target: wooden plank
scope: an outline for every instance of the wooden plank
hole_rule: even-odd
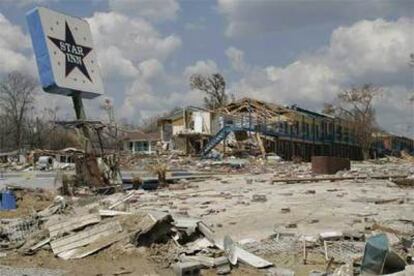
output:
[[[262,155],[262,158],[265,159],[266,155],[266,151],[262,140],[259,132],[256,132],[256,139]]]
[[[203,256],[190,256],[182,255],[179,257],[181,262],[198,262],[204,266],[206,267],[210,267],[210,268],[215,266],[215,260],[213,257]]]
[[[86,214],[88,215],[79,216],[70,218],[62,222],[49,226],[48,229],[50,236],[50,237],[54,237],[60,234],[69,233],[69,232],[83,227],[88,225],[97,223],[101,221],[101,218],[99,214]]]
[[[224,249],[223,245],[218,245],[215,240],[216,240],[214,234],[214,233],[207,225],[202,222],[198,222],[197,224],[199,231],[203,234],[205,238],[213,244],[215,244],[218,248],[223,250]]]
[[[51,238],[49,238],[51,237],[47,238],[41,241],[29,248],[29,251],[32,252],[37,251],[35,250],[39,249],[50,242]]]
[[[62,255],[63,256],[67,259],[78,259],[83,258],[100,250],[111,245],[112,244],[120,240],[129,236],[129,234],[124,232],[119,234],[108,236],[102,237],[99,239],[95,241],[84,247],[73,249],[75,250],[70,250],[70,253],[67,253],[63,252]]]
[[[135,191],[132,191],[128,193],[125,197],[111,205],[108,209],[112,209],[123,203],[127,201],[135,196]]]
[[[122,231],[122,228],[118,221],[114,221],[103,224],[97,225],[81,232],[73,234],[51,242],[51,246],[54,253],[56,255],[62,252],[66,251],[83,246],[89,244],[102,237],[108,236],[118,232]]]
[[[130,215],[133,213],[129,212],[120,211],[112,210],[106,210],[102,209],[98,211],[100,216],[103,217],[110,217],[122,215]]]

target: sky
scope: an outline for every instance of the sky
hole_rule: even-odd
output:
[[[219,72],[226,78],[228,94],[233,94],[236,98],[251,97],[284,105],[295,104],[319,112],[325,102],[332,102],[338,93],[344,89],[369,83],[382,88],[382,92],[375,103],[379,125],[384,129],[396,134],[414,137],[414,104],[408,100],[414,93],[414,68],[409,66],[410,54],[414,52],[414,0],[219,0],[215,1],[199,0],[89,0],[0,0],[0,78],[4,78],[10,72],[18,70],[39,78],[25,18],[26,12],[39,5],[87,19],[91,28],[105,89],[105,95],[91,100],[85,100],[87,116],[92,119],[104,119],[105,115],[100,107],[106,98],[114,103],[115,116],[119,120],[135,123],[178,106],[202,105],[203,94],[189,87],[189,77],[195,73],[207,74]],[[68,119],[74,117],[71,99],[63,96],[42,93],[37,94],[37,109],[40,113],[44,107],[59,106],[59,118]]]

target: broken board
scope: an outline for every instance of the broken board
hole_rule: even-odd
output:
[[[101,219],[100,214],[89,214],[82,216],[78,216],[70,218],[62,222],[57,223],[50,226],[48,228],[49,233],[50,237],[53,237],[67,233],[74,230],[79,229],[88,225],[97,223],[101,221]]]
[[[101,237],[105,237],[110,236],[123,230],[118,221],[112,221],[107,223],[94,226],[79,233],[72,234],[56,240],[51,242],[51,247],[55,255],[58,255],[63,252],[87,245],[101,238]]]

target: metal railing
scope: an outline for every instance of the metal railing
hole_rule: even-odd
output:
[[[223,128],[227,126],[232,127],[234,130],[259,132],[265,135],[290,139],[308,142],[327,144],[337,143],[351,145],[356,145],[355,140],[352,134],[347,133],[347,135],[336,133],[321,134],[317,136],[311,131],[304,133],[299,126],[298,130],[290,123],[286,121],[268,121],[263,119],[259,119],[252,115],[246,114],[244,115],[221,115],[215,118],[212,123],[212,134],[216,134]]]

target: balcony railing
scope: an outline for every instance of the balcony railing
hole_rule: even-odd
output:
[[[228,126],[232,127],[234,130],[259,132],[265,135],[285,138],[310,142],[329,144],[330,143],[338,143],[351,145],[355,145],[355,140],[351,134],[338,136],[338,133],[334,134],[330,133],[324,135],[314,136],[312,132],[305,134],[300,131],[291,131],[293,126],[285,121],[269,122],[269,121],[246,115],[235,116],[231,115],[221,115],[221,116],[213,120],[212,125],[213,134],[217,133],[221,128]]]

